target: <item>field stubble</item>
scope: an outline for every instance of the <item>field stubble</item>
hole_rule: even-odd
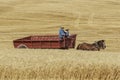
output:
[[[71,0],[67,1],[63,0],[58,1],[56,0],[24,0],[26,1],[20,0],[1,0],[0,3],[0,59],[0,80],[24,80],[29,79],[34,80],[32,79],[41,80],[120,80],[120,44],[120,35],[119,37],[120,31],[120,9],[119,11],[120,6],[120,2],[116,0],[92,0],[94,1],[88,0]],[[12,40],[31,35],[54,34],[58,34],[58,30],[60,26],[63,26],[70,29],[70,33],[76,33],[77,35],[76,46],[80,43],[85,42],[91,43],[98,40],[105,39],[107,48],[104,50],[98,51],[92,52],[94,51],[78,51],[74,49],[65,50],[51,49],[52,50],[44,49],[14,49]]]

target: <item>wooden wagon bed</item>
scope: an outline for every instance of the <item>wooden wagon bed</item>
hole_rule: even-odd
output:
[[[38,49],[36,48],[45,49],[63,49],[64,48],[65,49],[70,48],[74,48],[75,47],[76,35],[77,34],[72,34],[69,38],[65,38],[62,40],[60,40],[58,35],[38,35],[30,36],[19,39],[13,40],[14,47],[17,48],[31,48]]]

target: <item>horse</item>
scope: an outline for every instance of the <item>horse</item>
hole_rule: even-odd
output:
[[[79,50],[88,50],[91,51],[89,50],[94,51],[100,51],[100,49],[105,49],[106,48],[105,41],[106,40],[98,40],[100,41],[95,41],[95,42],[91,44],[87,43],[83,43],[78,45],[76,49]]]
[[[95,51],[99,51],[100,50],[97,46],[96,48],[96,43],[91,44],[87,43],[81,43],[83,44],[79,44],[77,47],[77,50],[86,50],[90,51],[88,50]]]
[[[97,44],[100,49],[105,49],[106,47],[105,40],[100,40],[96,42],[98,43]]]

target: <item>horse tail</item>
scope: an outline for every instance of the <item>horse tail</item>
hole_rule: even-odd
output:
[[[80,45],[79,43],[76,49],[79,50]]]

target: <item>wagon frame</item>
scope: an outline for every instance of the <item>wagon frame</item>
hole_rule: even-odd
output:
[[[76,34],[74,34],[70,35],[67,39],[66,37],[61,40],[60,39],[58,35],[35,35],[22,38],[14,40],[13,39],[14,48],[23,48],[38,49],[62,49],[75,48],[76,38]]]

